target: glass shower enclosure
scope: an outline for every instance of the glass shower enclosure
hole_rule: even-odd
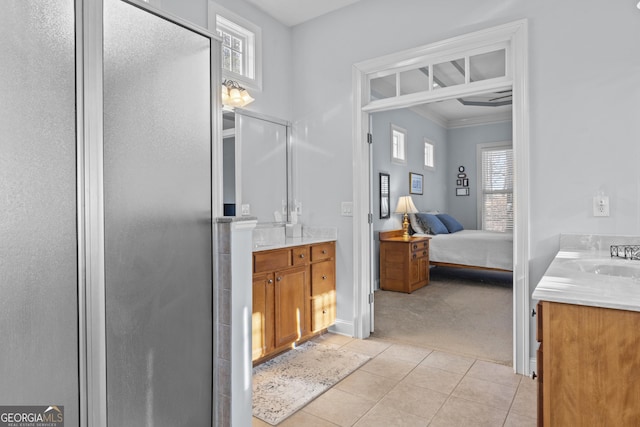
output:
[[[55,405],[64,409],[66,425],[204,426],[214,424],[213,238],[212,219],[219,210],[216,166],[222,157],[214,150],[218,121],[219,43],[213,35],[134,0],[9,0],[0,15],[0,215],[0,338],[0,405]]]

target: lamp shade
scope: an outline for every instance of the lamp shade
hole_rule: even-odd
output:
[[[417,213],[418,211],[413,202],[411,196],[401,196],[398,201],[397,208],[396,206],[395,213],[399,214],[412,213]]]

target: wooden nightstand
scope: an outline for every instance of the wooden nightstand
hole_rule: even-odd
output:
[[[429,243],[430,237],[411,237],[406,241],[402,236],[402,229],[386,232],[380,232],[380,286],[382,290],[389,290],[410,293],[419,288],[428,285],[429,281]]]

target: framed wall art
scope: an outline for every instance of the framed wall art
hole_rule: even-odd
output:
[[[387,173],[379,173],[380,187],[380,219],[390,218],[390,181],[390,175]]]
[[[423,193],[423,175],[421,174],[414,173],[410,172],[409,174],[410,194],[417,194],[422,195]]]

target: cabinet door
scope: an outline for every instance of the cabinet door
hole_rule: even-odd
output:
[[[336,310],[335,275],[335,262],[332,260],[317,263],[311,265],[311,328],[314,333],[322,330],[328,327],[335,322]]]
[[[273,274],[266,274],[253,277],[253,292],[252,299],[253,303],[252,316],[252,360],[255,360],[265,355],[274,348],[273,301]]]
[[[308,267],[299,267],[283,271],[275,272],[275,345],[278,347],[294,342],[306,335],[308,328],[307,311],[306,306],[309,300],[309,288]]]

